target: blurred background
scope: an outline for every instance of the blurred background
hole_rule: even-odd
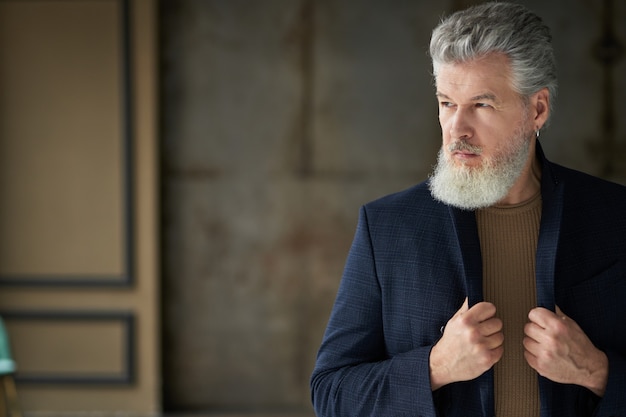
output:
[[[427,49],[430,33],[443,15],[482,1],[370,0],[0,0],[0,311],[9,337],[20,403],[27,416],[129,416],[247,414],[312,416],[308,380],[332,305],[362,203],[427,179],[441,141]],[[552,29],[560,86],[551,126],[540,137],[548,157],[555,162],[626,184],[626,0],[524,0]]]

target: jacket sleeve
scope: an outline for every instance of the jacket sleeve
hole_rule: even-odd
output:
[[[429,357],[432,346],[426,346],[391,356],[386,349],[387,338],[392,336],[385,333],[383,314],[383,294],[377,277],[375,257],[365,208],[361,208],[355,239],[349,253],[344,272],[331,315],[318,355],[316,365],[311,378],[312,401],[318,417],[381,416],[424,416],[435,417],[436,413],[430,384],[429,367]]]
[[[626,390],[626,357],[612,352],[606,352],[609,362],[609,373],[605,395],[600,401],[593,417],[622,417],[626,416]]]

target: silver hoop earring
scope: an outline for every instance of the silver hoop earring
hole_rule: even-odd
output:
[[[536,133],[536,138],[538,139],[540,135],[540,130],[536,130],[535,135]]]

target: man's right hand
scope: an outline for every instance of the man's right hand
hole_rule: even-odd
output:
[[[432,348],[429,362],[430,366],[431,386],[433,391],[452,382],[465,381],[473,379],[483,374],[502,358],[504,337],[502,330],[502,321],[495,317],[496,309],[492,303],[484,302],[478,303],[469,309],[467,297],[462,306],[451,319],[447,322],[441,338]]]

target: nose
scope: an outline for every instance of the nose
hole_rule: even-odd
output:
[[[472,126],[469,119],[469,115],[467,111],[461,108],[457,108],[453,115],[451,117],[449,127],[449,132],[452,139],[459,140],[465,140],[470,139],[473,135],[473,131]]]

